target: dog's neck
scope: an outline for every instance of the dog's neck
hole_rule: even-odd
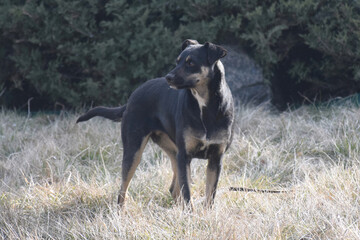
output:
[[[207,137],[211,136],[217,128],[222,126],[220,122],[226,120],[233,121],[229,118],[233,118],[233,102],[231,93],[225,79],[225,73],[223,64],[219,60],[214,67],[213,74],[209,78],[207,84],[201,88],[195,88],[191,89],[191,93],[198,103],[200,111],[200,119],[204,129],[206,138]]]
[[[206,107],[209,103],[211,96],[216,95],[221,97],[226,90],[227,86],[225,79],[225,74],[224,67],[221,61],[219,60],[214,64],[213,76],[209,77],[208,81],[204,81],[205,83],[191,89],[191,92],[199,104],[200,109],[201,111],[203,107]]]

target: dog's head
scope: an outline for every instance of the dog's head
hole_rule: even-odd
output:
[[[217,45],[210,43],[200,44],[195,40],[188,40],[183,41],[182,47],[182,51],[176,60],[176,67],[172,71],[168,73],[165,77],[170,87],[177,89],[188,88],[194,88],[199,85],[206,84],[210,78],[211,79],[214,73],[214,66],[218,60],[226,55],[227,51],[223,48]]]

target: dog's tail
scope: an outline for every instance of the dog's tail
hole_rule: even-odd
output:
[[[126,109],[126,103],[125,105],[118,107],[113,108],[103,107],[96,107],[91,109],[86,113],[78,118],[76,122],[77,123],[89,120],[90,119],[97,116],[103,117],[114,121],[121,121],[123,114]]]

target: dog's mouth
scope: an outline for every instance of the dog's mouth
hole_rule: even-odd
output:
[[[176,90],[178,89],[176,86],[169,84],[169,87]]]
[[[166,80],[170,88],[177,89],[187,89],[196,87],[196,86],[200,81],[201,80],[197,78],[199,77],[184,77],[176,74],[172,72],[169,72],[165,77]]]
[[[175,84],[177,85],[173,84],[169,84],[170,88],[179,90],[180,89],[188,89],[193,88],[196,86],[193,84],[180,84],[182,85]]]
[[[199,80],[196,81],[190,80],[186,81],[182,82],[184,83],[177,83],[172,81],[168,81],[169,87],[173,89],[187,89],[194,88],[199,81]]]

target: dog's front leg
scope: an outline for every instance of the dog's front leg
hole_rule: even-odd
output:
[[[190,167],[191,157],[184,151],[179,151],[178,155],[177,156],[177,161],[178,177],[179,185],[184,202],[191,205],[191,199],[189,183],[190,176],[191,172],[190,171]]]
[[[210,207],[213,205],[215,196],[216,194],[216,190],[221,170],[222,160],[222,154],[214,154],[208,161],[206,179],[206,206]]]

